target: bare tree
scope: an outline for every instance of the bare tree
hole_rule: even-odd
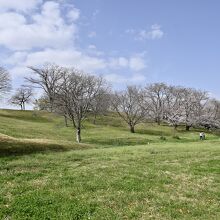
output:
[[[208,99],[207,92],[202,91],[190,88],[183,88],[181,92],[182,94],[182,105],[184,113],[184,118],[185,116],[184,122],[186,126],[186,130],[189,131],[190,127],[191,127],[198,124],[201,119],[201,118],[203,111]]]
[[[146,116],[146,110],[143,105],[143,94],[141,89],[139,89],[135,86],[128,86],[126,90],[121,92],[116,92],[112,99],[112,105],[117,112],[120,117],[129,125],[130,129],[130,130],[133,134],[135,131],[135,126],[139,123],[141,123]]]
[[[150,106],[149,112],[151,117],[160,125],[160,124],[163,119],[164,115],[164,101],[165,103],[167,85],[163,83],[153,83],[155,84],[151,84],[145,87],[145,96],[148,100],[148,103],[150,103],[149,108]]]
[[[212,113],[212,118],[217,119],[215,120],[220,120],[220,101],[216,99],[213,99],[209,100],[209,101],[207,105],[207,109],[210,109]]]
[[[166,94],[164,106],[164,120],[168,122],[168,124],[172,125],[175,128],[173,129],[177,129],[178,125],[183,121],[184,117],[184,115],[182,105],[182,88],[180,87],[171,86],[167,86],[166,90]]]
[[[10,91],[11,87],[11,80],[9,72],[4,69],[5,68],[0,67],[0,95],[1,95],[9,91]]]
[[[36,99],[33,104],[34,104],[34,109],[41,111],[48,111],[52,110],[49,108],[51,107],[50,104],[48,96],[45,94],[43,94],[40,98]]]
[[[90,75],[88,75],[74,69],[66,69],[66,71],[63,75],[63,82],[56,96],[57,98],[58,105],[62,106],[69,119],[72,121],[73,125],[76,130],[76,138],[77,142],[81,142],[81,132],[82,124],[83,120],[87,117],[87,115],[96,96],[103,87],[103,82],[102,78],[100,78]]]
[[[220,127],[220,101],[219,101],[215,99],[209,99],[203,110],[203,113],[198,124],[198,126],[202,126],[208,129],[219,129]]]
[[[70,119],[68,115],[67,109],[62,99],[60,99],[60,93],[56,98],[54,108],[54,112],[55,112],[60,115],[64,117],[64,121],[67,128],[69,126],[68,123],[68,122]]]
[[[25,110],[25,104],[32,102],[31,101],[31,99],[33,95],[32,89],[24,86],[20,88],[19,88],[15,94],[11,97],[10,102],[15,105],[19,105],[21,109],[21,110]]]
[[[109,110],[111,102],[111,99],[109,91],[106,89],[100,89],[100,90],[94,98],[91,105],[91,110],[94,115],[94,118],[93,123],[96,124],[96,119],[98,114],[104,114]]]
[[[47,94],[43,94],[40,98],[36,99],[33,104],[34,104],[34,109],[37,110],[42,111],[46,111],[51,112],[51,107],[49,97],[48,98]],[[66,127],[68,127],[68,116],[65,111],[65,108],[60,104],[59,103],[57,99],[56,99],[54,104],[53,105],[53,111],[58,114],[63,116],[64,118]]]
[[[61,83],[62,75],[64,68],[58,66],[54,64],[48,64],[41,68],[29,67],[33,72],[35,76],[31,77],[27,77],[26,80],[34,86],[32,87],[43,89],[46,94],[48,97],[50,105],[50,110],[52,113],[53,109],[55,100],[55,96],[58,91],[60,83]]]

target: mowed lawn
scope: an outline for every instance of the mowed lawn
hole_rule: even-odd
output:
[[[136,146],[88,150],[84,151],[73,151],[58,153],[35,154],[15,157],[4,157],[0,159],[0,171],[1,175],[0,184],[0,219],[205,219],[220,219],[220,143],[207,143],[179,144],[169,143],[167,144],[153,144],[146,146]]]
[[[181,130],[176,133],[181,139],[173,138],[173,131],[171,127],[154,125],[150,127],[140,126],[134,135],[130,134],[125,125],[119,123],[112,124],[114,119],[103,118],[94,125],[88,121],[85,125],[83,132],[84,143],[79,145],[75,144],[72,128],[65,128],[61,119],[54,116],[50,119],[46,112],[36,116],[31,112],[1,111],[0,116],[0,127],[1,133],[0,148],[12,150],[9,156],[3,152],[0,158],[0,219],[107,219],[203,219],[220,219],[220,142],[218,136],[207,134],[208,140],[203,142],[197,141],[197,130],[187,133]],[[18,145],[18,149],[13,156],[13,150]],[[165,136],[167,140],[161,140],[161,135]],[[26,147],[33,151],[25,151]],[[47,151],[43,151],[44,145]]]

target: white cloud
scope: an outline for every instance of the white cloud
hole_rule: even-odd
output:
[[[143,74],[135,73],[137,74],[133,74],[129,76],[125,75],[115,74],[109,74],[105,75],[105,78],[108,82],[116,84],[135,84],[140,83],[140,84],[144,82],[146,80],[146,76],[142,75]]]
[[[34,52],[16,52],[5,60],[6,64],[14,65],[16,69],[13,69],[13,74],[19,76],[23,74],[25,75],[27,65],[28,66],[40,66],[45,63],[55,63],[62,66],[73,67],[84,70],[84,71],[93,73],[97,71],[107,70],[114,69],[127,69],[133,71],[138,72],[146,68],[145,61],[143,57],[139,55],[135,55],[128,58],[124,57],[106,58],[99,57],[96,51],[99,52],[95,48],[93,49],[95,52],[91,54],[82,52],[73,48],[67,49],[54,49],[48,48],[43,50]]]
[[[138,35],[137,38],[140,39],[150,39],[154,40],[156,39],[160,39],[164,36],[164,32],[162,31],[160,26],[156,24],[155,24],[151,26],[151,30],[150,31],[146,30],[141,30]]]
[[[91,45],[88,46],[88,50],[86,52],[87,54],[95,56],[104,56],[105,55],[104,52],[97,49],[96,45],[91,44]]]
[[[144,61],[143,55],[136,54],[138,55],[134,55],[128,58],[124,57],[112,58],[109,60],[109,66],[114,69],[124,68],[128,68],[133,71],[140,71],[146,68],[145,59]]]
[[[36,9],[37,6],[41,3],[42,3],[42,0],[0,0],[0,11],[2,11],[13,10],[27,12],[25,11]]]
[[[28,66],[41,66],[45,63],[49,62],[64,66],[78,68],[90,73],[101,72],[108,73],[116,70],[121,71],[125,70],[127,76],[131,71],[136,73],[128,77],[114,74],[110,74],[106,76],[110,82],[123,83],[142,82],[145,78],[139,72],[146,68],[145,60],[143,54],[135,54],[128,56],[122,56],[115,54],[108,57],[103,51],[99,51],[95,45],[91,44],[83,50],[77,45],[78,31],[78,27],[77,22],[80,18],[80,10],[71,5],[67,5],[59,3],[61,1],[46,1],[44,2],[40,0],[36,1],[30,0],[32,3],[21,12],[21,3],[28,0],[22,1],[16,5],[4,4],[4,10],[0,15],[0,46],[6,49],[8,57],[1,60],[2,63],[9,66],[14,80],[18,84],[22,82],[22,77],[30,73]],[[95,37],[97,32],[93,31],[88,36]],[[0,7],[3,6],[2,0],[0,0]],[[37,6],[38,10],[34,10]],[[32,10],[31,13],[27,10]],[[20,0],[16,0],[18,3]]]
[[[14,53],[6,59],[4,61],[5,64],[13,65],[15,66],[16,64],[16,66],[21,64],[24,63],[27,57],[28,53],[26,52],[19,51]]]
[[[146,66],[145,62],[143,58],[139,56],[135,56],[130,58],[129,66],[132,70],[137,71],[143,70]]]
[[[80,14],[80,10],[76,8],[74,8],[67,13],[67,18],[70,20],[68,21],[74,22],[79,19]]]
[[[128,68],[129,66],[129,62],[127,58],[123,57],[116,57],[114,58],[110,58],[108,64],[109,62],[109,67],[114,69],[118,69],[122,67]]]
[[[26,19],[23,15],[13,12],[4,12],[6,13],[1,13],[0,16],[0,30],[3,30],[3,32],[6,28],[11,29],[18,28],[16,27],[21,26],[25,24],[26,23]]]
[[[129,60],[123,57],[119,57],[118,59],[118,63],[120,67],[126,67],[127,66],[129,61],[127,61]]]
[[[42,5],[41,13],[36,14],[32,15],[33,23],[28,23],[27,18],[20,14],[15,12],[6,12],[0,15],[0,33],[1,31],[0,40],[0,45],[1,45],[12,50],[29,50],[35,48],[39,49],[40,48],[50,47],[53,48],[61,48],[69,46],[73,42],[75,37],[76,37],[77,31],[76,25],[72,24],[67,24],[61,15],[59,4],[54,2],[47,2]]]
[[[49,48],[44,50],[36,52],[23,53],[19,52],[15,53],[4,62],[8,63],[10,62],[10,63],[15,65],[17,69],[13,70],[13,74],[18,75],[22,74],[20,73],[27,71],[25,70],[27,66],[41,66],[42,64],[50,62],[51,63],[55,63],[59,65],[70,67],[74,67],[89,72],[93,72],[106,68],[107,64],[105,60],[101,58],[97,58],[92,56],[87,55],[79,51],[72,49],[67,49],[63,50],[57,49],[51,49]]]
[[[135,40],[141,40],[152,39],[150,40],[160,39],[164,36],[164,32],[162,30],[160,25],[156,24],[152,25],[150,29],[146,30],[145,29],[139,30],[131,29],[133,28],[125,30],[125,33],[128,34],[133,35],[135,36]]]

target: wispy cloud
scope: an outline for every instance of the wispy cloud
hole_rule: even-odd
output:
[[[151,30],[150,31],[146,30],[141,30],[138,35],[137,37],[141,39],[150,39],[154,40],[156,39],[160,39],[164,36],[164,32],[161,30],[161,26],[156,24],[155,24],[151,26]]]
[[[108,64],[110,68],[114,69],[127,68],[131,70],[131,71],[135,71],[137,72],[142,70],[146,68],[147,66],[143,55],[141,54],[135,54],[129,57],[118,57],[110,58]]]
[[[112,73],[114,74],[109,74],[105,75],[105,79],[109,82],[115,84],[122,84],[126,85],[127,83],[127,85],[134,84],[141,84],[146,81],[146,76],[144,74],[136,73],[132,74],[128,76],[124,76],[119,74],[116,74]]]
[[[164,35],[164,31],[162,30],[160,25],[156,24],[155,24],[153,25],[152,25],[150,29],[145,29],[137,30],[130,28],[132,29],[128,29],[124,32],[127,34],[133,35],[135,40],[152,40],[161,39]]]

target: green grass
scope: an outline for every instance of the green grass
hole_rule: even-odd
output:
[[[187,142],[198,141],[198,130],[192,130],[189,132],[185,132],[183,127],[178,128],[177,132],[171,127],[164,125],[160,126],[150,123],[137,125],[136,134],[131,134],[126,124],[112,112],[107,115],[98,117],[96,125],[92,124],[93,119],[91,117],[85,121],[82,131],[82,136],[83,144],[94,148],[101,147],[99,148],[116,146],[141,145],[152,143],[165,142],[159,137],[164,136],[167,142]],[[55,115],[44,112],[23,111],[7,110],[0,110],[0,133],[19,140],[19,144],[24,140],[24,152],[26,148],[26,140],[32,140],[34,149],[35,141],[45,143],[48,147],[48,142],[51,144],[62,146],[62,148],[70,147],[72,149],[76,147],[78,150],[78,146],[75,141],[75,132],[73,128],[65,126],[63,118]],[[218,140],[219,136],[207,133],[206,137],[210,140]],[[177,135],[180,139],[172,138]],[[70,121],[68,125],[71,125]],[[7,146],[13,143],[11,142]],[[36,146],[37,148],[38,142]]]
[[[25,112],[20,111],[0,110],[0,219],[87,219],[165,219],[205,220],[220,219],[220,141],[217,135],[207,133],[207,141],[198,141],[198,130],[186,132],[181,127],[175,134],[172,128],[164,125],[160,126],[153,124],[142,124],[137,127],[137,133],[131,134],[125,124],[112,113],[98,118],[97,125],[93,125],[91,116],[85,123],[83,133],[83,144],[76,144],[74,140],[75,136],[72,127],[65,128],[63,118],[50,114],[29,111]],[[161,136],[165,136],[167,140],[160,140]],[[172,138],[179,135],[180,139]]]

